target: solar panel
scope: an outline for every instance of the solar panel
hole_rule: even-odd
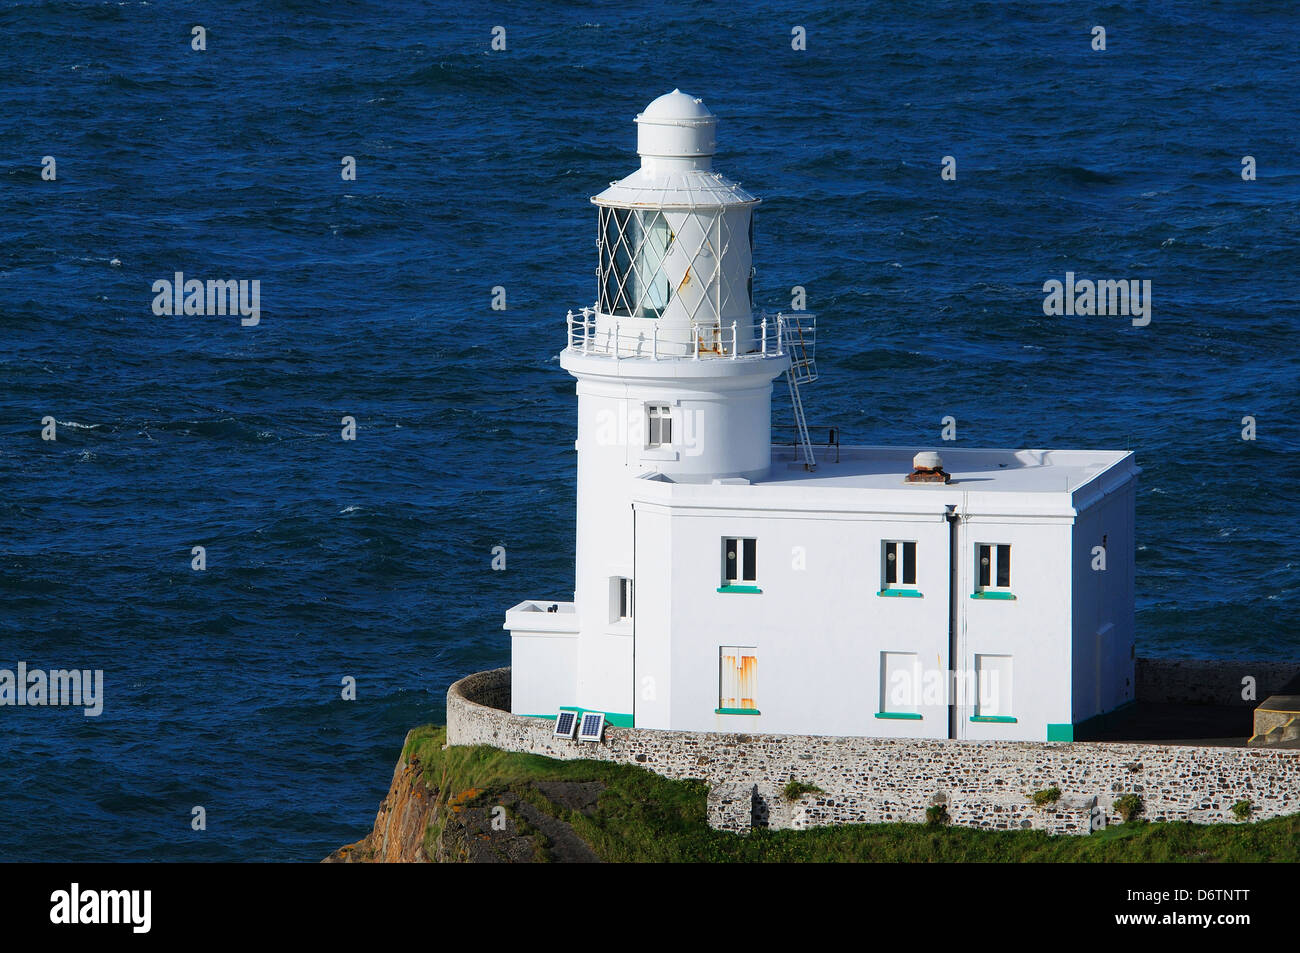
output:
[[[579,740],[594,742],[600,742],[604,723],[604,713],[583,713],[579,735]]]
[[[573,738],[576,730],[578,713],[571,711],[567,711],[561,710],[558,714],[555,727],[554,736],[571,739]]]

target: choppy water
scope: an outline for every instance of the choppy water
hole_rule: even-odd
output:
[[[822,379],[807,398],[810,418],[858,443],[932,444],[950,413],[964,445],[1132,447],[1145,470],[1139,506],[1139,645],[1146,655],[1293,655],[1300,646],[1295,540],[1300,218],[1297,71],[1300,11],[1290,3],[1070,5],[757,3],[742,16],[719,4],[206,3],[42,1],[0,4],[0,664],[105,669],[106,710],[97,720],[69,710],[0,708],[0,859],[316,859],[369,827],[407,727],[441,718],[444,689],[457,675],[509,659],[501,612],[522,597],[564,597],[572,590],[574,392],[557,361],[564,311],[593,299],[593,193],[635,168],[633,114],[674,85],[701,96],[720,117],[718,166],[761,196],[756,297],[780,308],[798,283],[820,315]],[[1042,316],[1042,282],[1065,274],[1153,281],[1153,322]],[[260,280],[262,324],[244,329],[235,317],[154,317],[151,283],[173,275]],[[957,157],[958,182],[940,182],[941,156]],[[1089,49],[1094,22],[1108,28],[1107,52]],[[507,546],[507,572],[489,571],[490,550]],[[193,24],[207,27],[207,52],[189,49]],[[507,26],[507,51],[488,50],[495,24]],[[206,807],[208,831],[190,831],[192,806]],[[791,26],[807,27],[808,50],[790,49]],[[1257,417],[1258,440],[1240,440],[1242,416]],[[196,544],[207,546],[207,572],[188,568]],[[507,288],[508,311],[489,310],[495,285]],[[358,440],[340,440],[342,416],[356,417]],[[1239,177],[1245,154],[1257,157],[1258,181]],[[57,442],[40,439],[45,415],[59,420]],[[357,158],[357,181],[340,179],[342,156]],[[42,156],[56,156],[57,181],[41,180]],[[344,676],[357,679],[357,701],[339,698]]]

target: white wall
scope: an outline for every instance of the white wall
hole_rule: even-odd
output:
[[[1071,722],[1071,526],[1068,519],[994,517],[971,514],[960,522],[958,558],[959,669],[973,672],[978,655],[1009,655],[1012,659],[1013,682],[1010,709],[1016,723],[972,722],[974,698],[966,698],[957,713],[957,738],[1044,741],[1047,737],[1047,725]],[[1011,545],[1011,589],[1015,600],[971,599],[977,587],[976,546],[981,543]]]
[[[577,370],[579,481],[584,469],[601,474],[601,478],[656,470],[678,482],[707,482],[715,478],[736,477],[757,480],[767,475],[771,462],[771,399],[773,378],[784,370],[785,359],[731,361],[712,359],[698,363],[729,366],[734,370],[717,378],[669,376],[673,362],[657,362],[665,376],[607,377],[585,373],[593,360]],[[670,406],[673,416],[673,447],[653,450],[647,448],[645,406],[652,403]],[[642,368],[648,376],[653,363],[642,361]],[[593,359],[612,365],[612,359]]]
[[[785,367],[784,359],[738,361],[650,362],[617,361],[606,357],[585,357],[566,351],[564,364],[578,379],[577,529],[575,599],[580,630],[574,696],[564,703],[623,715],[634,711],[632,625],[611,622],[609,608],[610,577],[633,576],[632,500],[640,475],[657,471],[683,481],[739,474],[760,478],[770,465],[770,417],[771,379]],[[645,404],[663,403],[672,407],[672,447],[652,450],[646,448]]]
[[[542,715],[553,714],[562,706],[574,704],[575,690],[575,674],[578,668],[577,634],[531,633],[515,629],[511,639],[511,665],[514,672],[524,673],[523,677],[514,680],[511,699],[511,713],[526,715]]]
[[[1073,534],[1073,724],[1078,724],[1093,716],[1113,710],[1135,698],[1135,622],[1134,613],[1136,481],[1131,481],[1084,509],[1075,522]],[[1100,545],[1106,537],[1105,571],[1095,570],[1093,548]]]
[[[692,730],[749,731],[907,737],[947,737],[947,709],[944,703],[921,707],[922,720],[880,719],[880,654],[885,651],[915,652],[925,670],[946,671],[948,628],[948,529],[941,511],[909,518],[848,514],[814,516],[766,511],[723,512],[638,504],[637,562],[639,575],[636,677],[653,679],[661,697],[653,705],[638,698],[637,726]],[[718,714],[720,646],[755,646],[758,656],[758,716]],[[919,598],[880,597],[881,539],[917,540]],[[721,593],[721,540],[728,535],[758,538],[758,594]],[[801,548],[805,569],[798,569]]]
[[[912,737],[948,737],[948,670],[956,670],[959,686],[975,686],[978,655],[1005,672],[1009,656],[1013,683],[998,712],[1016,718],[1014,722],[971,721],[977,700],[964,692],[958,697],[957,738],[1046,741],[1049,724],[1072,724],[1072,528],[1070,518],[967,516],[959,525],[957,546],[958,646],[954,665],[949,660],[949,528],[938,496],[934,513],[907,516],[837,512],[816,513],[639,502],[637,524],[638,609],[635,666],[638,685],[650,678],[658,696],[652,702],[638,695],[636,725],[671,729]],[[720,646],[752,646],[758,651],[758,716],[717,714]],[[913,653],[921,670],[920,720],[878,718],[876,714],[900,708],[882,697],[881,653]],[[919,598],[880,597],[882,540],[917,540]],[[758,594],[719,592],[722,538],[752,536],[758,540]],[[977,543],[1011,545],[1013,601],[973,599]],[[1112,549],[1124,548],[1121,529],[1109,538]]]
[[[635,623],[635,724],[642,727],[667,728],[672,725],[671,712],[673,693],[671,652],[672,642],[668,635],[672,630],[674,602],[672,579],[677,570],[673,562],[672,534],[673,524],[670,512],[662,508],[637,505],[636,519],[638,596]]]

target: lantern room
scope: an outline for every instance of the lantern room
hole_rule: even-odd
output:
[[[676,90],[654,100],[636,119],[641,168],[591,199],[597,207],[597,297],[595,309],[579,319],[586,350],[626,356],[643,354],[652,346],[657,357],[733,356],[762,349],[762,331],[755,326],[752,301],[754,209],[760,201],[711,168],[715,145],[716,118],[700,100]]]

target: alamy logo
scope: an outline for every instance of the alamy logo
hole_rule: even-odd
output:
[[[26,662],[19,662],[16,671],[0,668],[0,706],[54,706],[83,707],[85,717],[98,717],[103,711],[103,670],[52,670],[28,669]]]
[[[628,445],[647,448],[648,420],[646,410],[634,407],[624,415],[608,408],[599,410],[596,415],[594,435],[596,444],[603,447]],[[656,448],[675,448],[685,457],[700,456],[704,451],[698,436],[702,428],[703,414],[697,409],[675,408],[662,418],[654,435]]]
[[[1151,321],[1151,281],[1134,279],[1108,280],[1075,279],[1075,272],[1067,272],[1064,283],[1055,279],[1047,280],[1043,286],[1044,297],[1043,313],[1048,316],[1076,315],[1085,316],[1132,316],[1132,326],[1145,327]]]
[[[50,922],[57,925],[96,924],[130,924],[134,933],[148,933],[151,928],[151,890],[83,890],[74,881],[68,890],[56,890],[51,895]]]
[[[175,272],[173,280],[163,279],[156,280],[151,287],[155,295],[152,304],[152,313],[157,316],[189,315],[208,316],[241,314],[241,325],[247,327],[256,326],[260,321],[260,280],[215,280],[185,279],[183,272]]]
[[[909,706],[936,706],[977,703],[981,708],[1004,709],[1010,706],[1010,684],[1000,684],[1002,680],[998,671],[969,669],[950,670],[923,668],[920,663],[894,670],[889,676],[886,695],[892,710],[901,710]],[[999,691],[1006,689],[1007,696],[999,705]]]

